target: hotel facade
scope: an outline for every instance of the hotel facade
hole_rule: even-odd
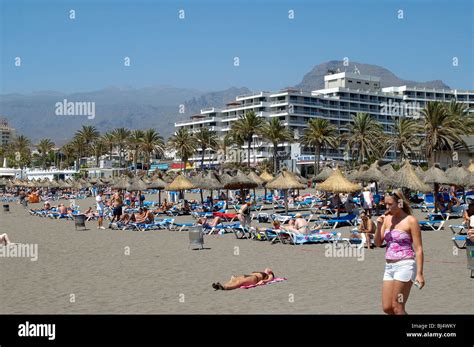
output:
[[[203,108],[200,113],[192,116],[187,120],[175,123],[176,130],[183,127],[194,133],[205,127],[215,132],[221,138],[231,131],[232,124],[247,112],[253,111],[259,116],[266,118],[278,118],[282,124],[294,131],[296,139],[301,136],[309,120],[316,118],[323,118],[328,120],[337,128],[340,135],[347,131],[353,115],[360,112],[369,113],[383,126],[384,132],[391,133],[391,127],[399,117],[417,117],[421,108],[429,101],[449,102],[453,100],[464,103],[474,112],[474,91],[470,90],[433,89],[403,86],[380,88],[380,77],[345,72],[328,74],[324,78],[325,89],[310,91],[287,89],[276,92],[261,92],[238,96],[223,108]],[[286,166],[305,171],[305,167],[314,163],[314,149],[305,148],[296,143],[283,143],[277,148],[280,159],[286,161]],[[272,158],[273,146],[255,135],[251,153],[251,162],[256,163],[263,160]],[[322,160],[333,161],[341,161],[348,160],[348,155],[342,145],[340,148],[323,150]],[[205,154],[206,164],[217,164],[223,162],[223,156],[208,149]],[[199,166],[202,152],[199,151],[189,160]],[[389,161],[395,159],[395,152],[389,151],[384,159]],[[238,154],[246,155],[243,147]],[[234,156],[226,161],[236,161]]]

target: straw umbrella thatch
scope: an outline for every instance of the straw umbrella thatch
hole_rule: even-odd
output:
[[[241,192],[242,203],[245,202],[244,189],[248,189],[255,188],[257,187],[257,183],[256,183],[252,180],[240,170],[238,170],[236,174],[233,176],[231,176],[230,180],[224,183],[224,188],[227,189],[239,189]]]
[[[412,166],[407,159],[403,166],[398,170],[394,176],[394,180],[396,185],[401,188],[404,188],[416,191],[425,192],[430,192],[431,188],[425,183],[419,179],[414,170]]]
[[[387,177],[389,178],[393,178],[393,177],[396,173],[396,172],[391,163],[389,163],[380,167],[380,171]]]
[[[180,174],[172,181],[172,182],[165,187],[165,190],[170,191],[178,191],[183,192],[183,197],[184,195],[184,191],[187,190],[196,188],[196,187],[193,182],[192,182],[187,178]]]
[[[314,178],[315,181],[319,181],[319,182],[327,180],[333,173],[335,171],[329,166],[325,166],[318,175],[317,174]]]
[[[134,192],[143,191],[147,189],[147,184],[140,179],[139,177],[135,176],[135,177],[131,179],[126,188],[128,192]]]
[[[449,183],[459,186],[463,187],[467,185],[468,184],[470,180],[470,176],[474,174],[469,171],[469,170],[464,167],[463,167],[462,163],[457,164],[459,165],[449,168],[445,173]]]
[[[204,181],[203,182],[204,171],[203,171],[201,172],[200,172],[196,175],[190,178],[190,181],[194,184],[196,188],[199,188],[200,195],[201,199],[201,203],[204,203],[203,193],[203,189],[207,189],[206,188]]]
[[[285,210],[288,214],[288,201],[287,197],[288,189],[304,189],[306,186],[298,180],[296,176],[287,170],[283,170],[272,182],[267,183],[266,187],[270,189],[274,189],[283,190],[284,194]]]
[[[333,172],[324,182],[317,184],[316,188],[319,190],[322,190],[339,194],[340,193],[349,193],[354,192],[361,189],[359,185],[351,182],[343,175],[339,168],[336,168]]]
[[[161,204],[161,190],[165,189],[166,185],[166,183],[157,176],[155,177],[153,177],[147,185],[148,189],[157,189],[158,191],[159,198],[158,202],[160,206]]]
[[[113,182],[112,188],[122,190],[127,189],[129,183],[127,179],[125,178],[117,178],[114,183]]]
[[[420,178],[420,180],[424,181],[425,176],[425,172],[420,166],[416,166],[415,171],[416,175]]]
[[[438,163],[435,163],[431,168],[424,173],[423,181],[429,184],[433,184],[434,188],[435,211],[437,211],[437,205],[436,203],[438,199],[439,184],[448,184],[449,180],[444,171],[440,168]]]
[[[423,181],[426,183],[431,184],[446,184],[450,183],[448,178],[445,173],[440,167],[438,163],[435,163],[430,169],[425,172],[424,173]]]
[[[261,177],[254,172],[256,171],[251,171],[247,176],[253,181],[256,183],[258,188],[262,188],[265,183],[265,182]],[[253,188],[254,198],[254,202],[256,202],[256,190],[257,189]]]
[[[274,176],[269,173],[265,170],[260,176],[260,177],[264,182],[264,200],[266,203],[267,193],[267,189],[266,184],[271,181],[274,180]]]

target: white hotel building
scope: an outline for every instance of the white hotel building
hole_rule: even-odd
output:
[[[336,126],[341,134],[346,131],[352,116],[359,112],[369,113],[379,122],[383,125],[385,131],[390,133],[390,127],[399,116],[414,116],[414,110],[409,107],[424,107],[426,102],[434,100],[448,102],[454,99],[468,105],[472,113],[474,109],[474,91],[470,90],[431,89],[402,86],[382,88],[378,77],[346,72],[325,75],[325,88],[320,90],[306,91],[291,89],[287,89],[276,92],[261,92],[248,95],[237,96],[235,101],[230,102],[222,109],[212,108],[202,109],[200,114],[194,115],[188,120],[175,123],[176,128],[185,127],[194,133],[204,126],[217,133],[221,137],[230,131],[232,123],[236,121],[240,116],[249,111],[254,111],[257,115],[267,118],[277,117],[281,120],[282,124],[292,129],[298,137],[306,127],[307,122],[314,118],[323,118],[327,119]],[[282,154],[282,159],[291,160],[286,164],[292,167],[314,163],[314,150],[303,148],[296,144],[283,143],[277,150]],[[255,136],[250,160],[253,162],[271,158],[273,147]],[[330,159],[340,161],[344,160],[344,147],[322,151],[322,155]],[[208,150],[205,157],[207,163],[217,164],[219,160],[215,153],[208,154]],[[202,153],[198,152],[191,160],[199,165]],[[394,153],[390,152],[385,159],[390,160],[394,158]],[[402,106],[397,109],[392,106]]]

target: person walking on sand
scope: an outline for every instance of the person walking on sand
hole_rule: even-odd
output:
[[[260,285],[265,283],[270,282],[276,278],[271,268],[267,268],[262,272],[253,272],[249,275],[233,276],[231,278],[227,283],[223,284],[218,282],[211,285],[216,290],[232,290],[243,286],[252,285]]]
[[[98,216],[98,224],[97,228],[100,229],[105,229],[105,227],[103,227],[104,207],[103,195],[103,191],[101,189],[96,197],[96,199],[97,207],[96,205]]]
[[[418,221],[412,214],[411,208],[403,195],[400,191],[395,191],[385,198],[385,203],[387,210],[385,214],[377,218],[377,227],[374,238],[377,248],[382,245],[384,239],[386,243],[386,262],[382,288],[382,301],[383,311],[388,314],[406,314],[405,306],[413,283],[420,289],[425,285],[423,270],[424,258],[420,228]]]

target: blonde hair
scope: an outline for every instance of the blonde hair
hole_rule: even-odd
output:
[[[413,212],[408,201],[405,197],[402,191],[398,190],[394,190],[391,195],[394,198],[395,202],[399,203],[400,199],[402,201],[402,205],[401,208],[399,204],[399,206],[405,213],[409,215],[413,215]]]

